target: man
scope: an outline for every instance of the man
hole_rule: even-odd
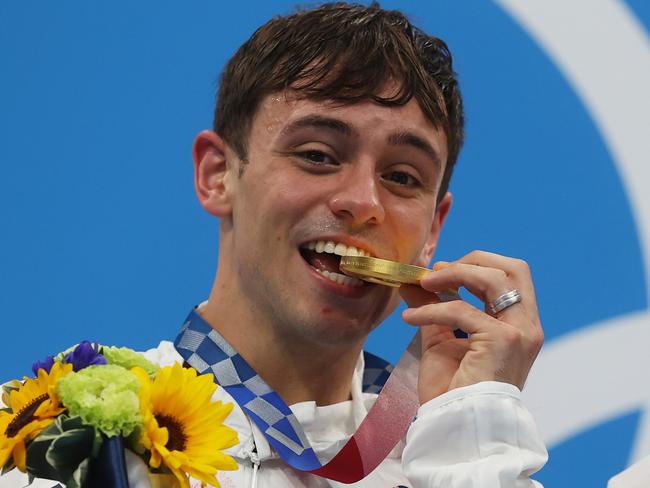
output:
[[[421,405],[407,435],[371,473],[342,462],[343,470],[364,472],[356,487],[515,487],[540,486],[528,477],[543,465],[547,455],[519,395],[543,340],[530,273],[525,262],[477,250],[452,263],[441,263],[416,286],[388,287],[349,278],[339,270],[340,255],[366,255],[422,266],[429,265],[453,200],[447,187],[463,141],[463,117],[460,93],[446,45],[412,26],[401,13],[370,6],[332,4],[269,21],[248,40],[227,64],[221,79],[213,131],[200,132],[193,147],[196,192],[203,208],[220,219],[219,260],[215,282],[208,299],[188,321],[174,348],[166,342],[148,356],[160,363],[184,360],[198,369],[210,369],[213,360],[196,344],[204,342],[186,334],[196,321],[215,331],[227,355],[238,354],[262,380],[250,384],[268,396],[271,388],[291,407],[290,422],[324,463],[342,449],[377,400],[377,394],[362,392],[363,346],[368,334],[394,309],[401,296],[409,306],[402,318],[421,332],[421,349],[417,393]],[[290,467],[292,453],[284,455],[282,445],[293,445],[289,436],[271,428],[263,434],[265,412],[240,404],[225,422],[238,431],[240,443],[228,451],[240,465],[238,471],[218,473],[222,486],[339,486],[347,474],[324,469],[315,474]],[[437,293],[463,286],[484,301],[489,314],[462,301],[440,302]],[[217,381],[225,387],[241,370],[229,372],[216,365]],[[387,432],[402,412],[392,409],[380,417]],[[217,398],[231,402],[237,400],[221,387]],[[469,334],[469,338],[455,338],[457,328]],[[383,433],[373,430],[379,445]]]
[[[462,103],[446,45],[414,28],[401,14],[370,7],[335,4],[269,21],[246,42],[228,63],[221,79],[214,130],[200,133],[194,144],[195,184],[201,206],[221,220],[218,271],[210,297],[199,312],[288,404],[310,411],[299,413],[319,424],[331,444],[339,445],[358,425],[355,384],[362,348],[368,333],[392,311],[399,297],[394,289],[348,279],[338,270],[338,255],[361,250],[373,256],[423,266],[430,262],[453,198],[446,190],[463,138]],[[421,287],[404,287],[399,291],[410,307],[403,320],[421,328],[422,346],[418,391],[422,407],[407,439],[402,461],[404,472],[390,457],[358,486],[533,486],[523,480],[542,465],[546,457],[517,396],[543,340],[533,287],[526,263],[489,253],[473,252],[422,279]],[[325,480],[293,471],[271,454],[259,461],[259,486],[328,486]],[[461,301],[438,303],[435,293],[462,285],[488,304],[516,288],[522,301],[492,316]],[[348,408],[350,431],[326,420],[330,410]],[[248,468],[243,458],[240,471],[222,475],[241,487]],[[521,430],[511,446],[504,442],[508,429]],[[471,334],[469,339],[456,339],[452,331],[457,327]],[[506,415],[508,427],[487,416]],[[341,430],[338,440],[328,436],[328,429]]]

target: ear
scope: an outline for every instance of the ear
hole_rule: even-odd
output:
[[[204,130],[196,136],[193,146],[194,176],[195,190],[200,203],[206,211],[215,216],[222,217],[229,215],[233,209],[229,190],[229,180],[231,179],[232,165],[227,163],[226,145],[223,139],[213,131]]]
[[[451,208],[453,198],[451,193],[448,191],[438,204],[434,216],[429,235],[418,260],[418,265],[427,267],[430,262],[435,252],[442,227]]]

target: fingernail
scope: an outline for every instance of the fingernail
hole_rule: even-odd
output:
[[[441,270],[449,265],[449,263],[444,261],[439,261],[434,264],[432,269],[435,271]]]

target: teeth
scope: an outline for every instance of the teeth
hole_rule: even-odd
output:
[[[336,243],[332,241],[326,241],[320,240],[318,241],[311,241],[306,246],[309,250],[314,250],[318,253],[322,253],[324,252],[341,256],[363,256],[370,257],[371,255],[369,252],[352,246],[348,246],[342,243]]]
[[[334,272],[330,272],[326,270],[322,270],[316,269],[317,273],[318,272],[332,281],[339,284],[357,287],[363,286],[363,281],[358,279]]]

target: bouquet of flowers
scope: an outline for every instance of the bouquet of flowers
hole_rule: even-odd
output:
[[[60,481],[70,488],[84,488],[90,485],[100,453],[111,441],[117,440],[147,463],[151,474],[167,474],[183,488],[189,488],[189,476],[218,488],[217,470],[237,470],[236,461],[221,451],[238,443],[237,433],[222,423],[234,406],[230,403],[213,402],[212,397],[216,387],[211,374],[198,375],[196,370],[176,364],[160,368],[150,362],[141,354],[127,348],[107,347],[85,341],[69,350],[33,364],[34,377],[11,381],[3,386],[2,400],[6,408],[0,410],[0,464],[3,473],[14,468],[28,473],[31,478],[44,478]]]

